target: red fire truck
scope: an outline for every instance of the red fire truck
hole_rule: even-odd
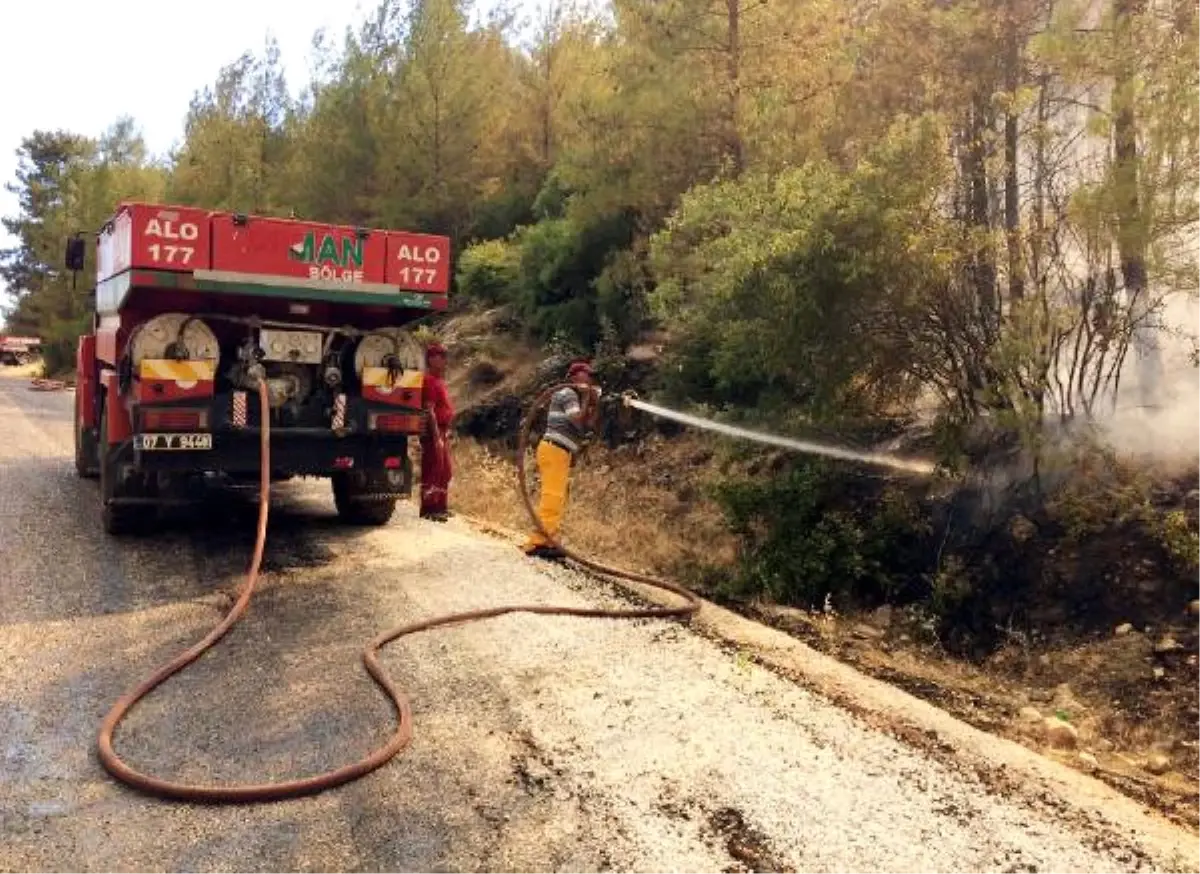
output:
[[[194,485],[211,478],[256,479],[260,468],[260,382],[268,391],[272,477],[329,476],[339,517],[353,524],[383,525],[391,518],[398,498],[411,494],[412,478],[407,441],[422,431],[423,350],[409,329],[415,320],[446,307],[450,276],[449,239],[440,236],[339,226],[144,203],[123,203],[97,235],[94,327],[78,341],[75,416],[76,467],[81,477],[98,478],[104,530],[115,535],[141,528],[165,505],[191,499]],[[86,253],[78,236],[67,245],[68,269],[83,270]]]
[[[11,366],[17,366],[31,363],[36,360],[41,351],[42,340],[37,337],[11,336],[0,335],[0,364]]]

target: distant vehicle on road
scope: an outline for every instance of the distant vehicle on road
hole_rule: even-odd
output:
[[[29,337],[0,335],[0,364],[7,366],[17,366],[33,363],[41,356],[42,348],[42,340],[37,337]]]

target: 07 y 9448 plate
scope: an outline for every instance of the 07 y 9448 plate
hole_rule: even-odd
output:
[[[134,449],[142,451],[191,450],[212,450],[212,433],[145,433],[134,436]]]

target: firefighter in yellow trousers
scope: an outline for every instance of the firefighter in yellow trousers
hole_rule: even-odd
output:
[[[556,391],[550,400],[545,431],[536,451],[536,459],[541,482],[538,518],[546,533],[557,541],[566,507],[569,475],[573,457],[579,450],[585,432],[595,424],[598,411],[599,388],[595,384],[590,364],[579,360],[570,366],[567,376],[572,385]],[[563,552],[548,541],[541,531],[533,530],[524,548],[526,555],[553,560],[563,558]]]

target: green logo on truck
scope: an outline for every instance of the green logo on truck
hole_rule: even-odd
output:
[[[309,278],[328,281],[363,282],[364,240],[344,237],[339,240],[332,234],[321,234],[319,241],[316,231],[309,231],[302,240],[289,247],[288,258],[309,265]]]

